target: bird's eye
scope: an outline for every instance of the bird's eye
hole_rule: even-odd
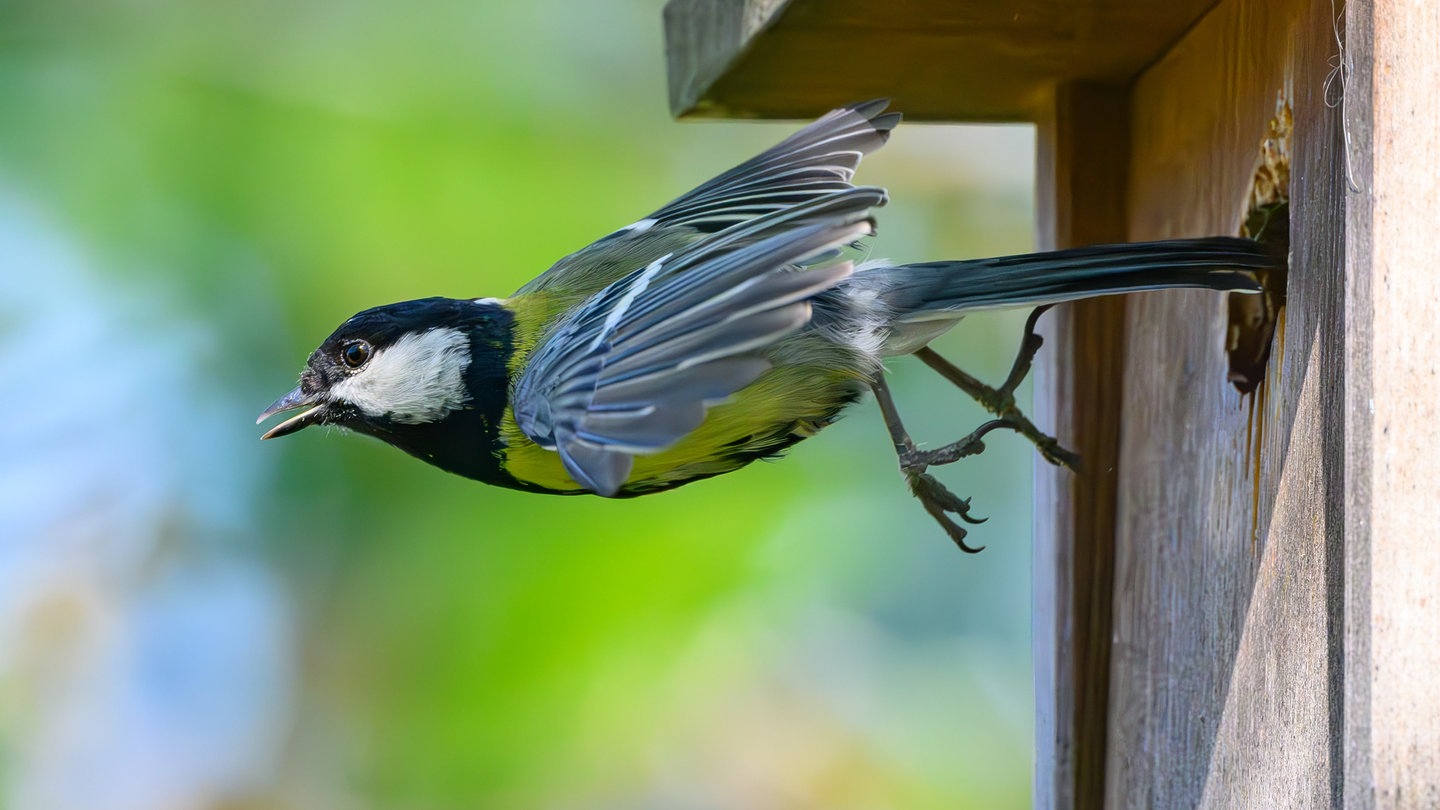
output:
[[[371,345],[362,340],[357,340],[346,344],[343,348],[341,354],[342,359],[346,365],[352,368],[358,368],[366,363],[371,355]]]

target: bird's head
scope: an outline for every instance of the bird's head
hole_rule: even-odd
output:
[[[476,397],[490,394],[498,376],[502,393],[509,313],[496,302],[432,298],[393,304],[364,311],[345,321],[310,355],[297,387],[266,408],[256,423],[282,412],[301,411],[267,431],[262,438],[278,438],[318,424],[344,427],[392,441],[422,426],[443,422],[456,412],[470,408]]]

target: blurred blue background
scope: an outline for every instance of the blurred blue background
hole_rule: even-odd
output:
[[[291,386],[308,351],[345,317],[367,306],[430,295],[503,296],[574,248],[613,230],[793,131],[794,124],[671,121],[665,103],[659,0],[380,3],[331,0],[226,2],[14,0],[0,5],[0,467],[0,807],[72,810],[219,808],[985,808],[1028,805],[1031,749],[1029,447],[1007,435],[941,477],[991,519],[971,536],[989,549],[961,555],[907,493],[873,402],[775,463],[634,502],[552,498],[498,490],[444,474],[370,440],[316,431],[262,446],[253,416]],[[1031,245],[1031,130],[906,126],[860,175],[892,190],[875,253],[907,261],[1023,251]],[[891,364],[897,399],[915,435],[936,445],[968,432],[984,415],[915,360]],[[1024,313],[974,315],[937,345],[973,373],[998,382],[1008,366]]]

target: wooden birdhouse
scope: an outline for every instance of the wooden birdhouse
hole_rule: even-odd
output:
[[[1244,232],[1289,245],[1289,271],[1266,278],[1267,294],[1216,306],[1214,295],[1179,291],[1062,306],[1045,317],[1033,416],[1084,456],[1086,474],[1037,468],[1034,631],[1037,711],[1035,797],[1036,807],[1440,807],[1440,263],[1440,3],[1429,0],[1195,0],[672,0],[665,9],[671,102],[676,115],[808,118],[849,102],[886,95],[914,122],[1029,121],[1038,126],[1038,241],[1041,248]]]

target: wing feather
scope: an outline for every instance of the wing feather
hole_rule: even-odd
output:
[[[851,263],[837,260],[814,266],[815,256],[839,256],[838,249],[873,232],[867,210],[885,200],[880,189],[851,188],[738,224],[690,248],[661,257],[606,287],[567,316],[538,347],[516,385],[512,400],[517,425],[533,442],[560,453],[566,469],[580,485],[605,496],[619,493],[637,455],[662,451],[701,425],[709,405],[722,401],[760,377],[770,364],[758,353],[809,322],[811,297],[844,281],[853,270]]]
[[[735,224],[818,197],[847,190],[863,156],[881,147],[902,118],[899,113],[884,114],[889,100],[879,99],[831,111],[774,147],[711,180],[653,212],[646,220],[663,225],[686,225],[709,231],[718,231]]]

